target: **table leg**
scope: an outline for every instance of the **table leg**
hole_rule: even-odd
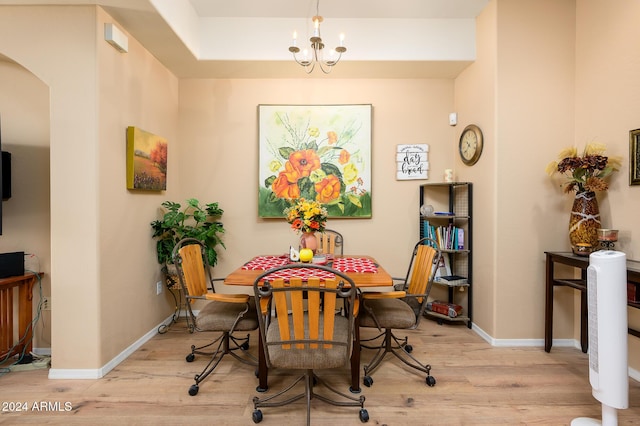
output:
[[[360,333],[359,320],[357,316],[354,320],[354,339],[352,351],[351,362],[351,381],[350,392],[355,393],[361,393],[360,384],[359,374],[360,368],[360,354],[361,350],[360,343]]]
[[[553,296],[554,288],[553,284],[554,270],[554,263],[550,255],[546,254],[546,278],[545,291],[546,295],[545,304],[545,351],[550,352],[552,344],[553,312]]]
[[[267,379],[268,373],[268,369],[266,363],[266,357],[261,335],[259,333],[258,337],[259,341],[258,348],[258,374],[259,384],[255,391],[262,392],[266,392],[268,389]]]

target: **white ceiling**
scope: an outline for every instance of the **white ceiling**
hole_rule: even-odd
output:
[[[371,18],[405,18],[420,19],[443,18],[475,18],[487,4],[489,0],[398,0],[394,1],[386,0],[320,0],[319,9],[321,15],[326,18],[358,18],[362,19]],[[202,17],[310,17],[315,13],[317,0],[189,0],[197,14]]]
[[[345,32],[348,51],[329,76],[316,71],[308,76],[291,58],[288,48],[293,30],[299,31],[303,38],[311,17],[316,14],[316,0],[0,0],[0,5],[23,5],[27,4],[60,5],[96,4],[102,6],[122,28],[138,41],[177,76],[185,78],[453,78],[475,59],[475,19],[490,0],[320,0],[319,13],[325,18],[322,34],[328,45],[337,44],[337,32]]]

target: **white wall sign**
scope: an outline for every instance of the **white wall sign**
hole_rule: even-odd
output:
[[[428,175],[429,165],[428,160],[429,144],[415,144],[413,145],[397,145],[396,157],[397,171],[396,180],[428,179]]]

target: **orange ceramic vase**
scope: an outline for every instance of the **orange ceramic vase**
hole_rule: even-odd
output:
[[[314,254],[316,253],[318,246],[318,242],[316,236],[314,232],[304,232],[301,237],[300,243],[300,247],[303,248],[307,248],[312,250]]]

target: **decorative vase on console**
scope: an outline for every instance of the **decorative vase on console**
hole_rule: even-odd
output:
[[[576,193],[569,221],[569,236],[572,249],[575,253],[579,244],[592,250],[596,249],[598,245],[598,236],[597,231],[601,226],[598,202],[594,191],[585,191]],[[588,243],[588,247],[583,245]]]
[[[605,178],[621,168],[621,157],[609,157],[605,155],[606,145],[592,141],[585,146],[583,153],[579,156],[575,147],[565,149],[559,153],[559,162],[553,161],[547,167],[546,172],[552,177],[556,172],[567,179],[560,186],[564,188],[564,192],[576,192],[569,222],[569,235],[572,251],[577,254],[584,255],[597,248],[598,240],[597,230],[601,228],[601,224],[598,203],[596,196],[596,191],[606,191],[609,187]]]

